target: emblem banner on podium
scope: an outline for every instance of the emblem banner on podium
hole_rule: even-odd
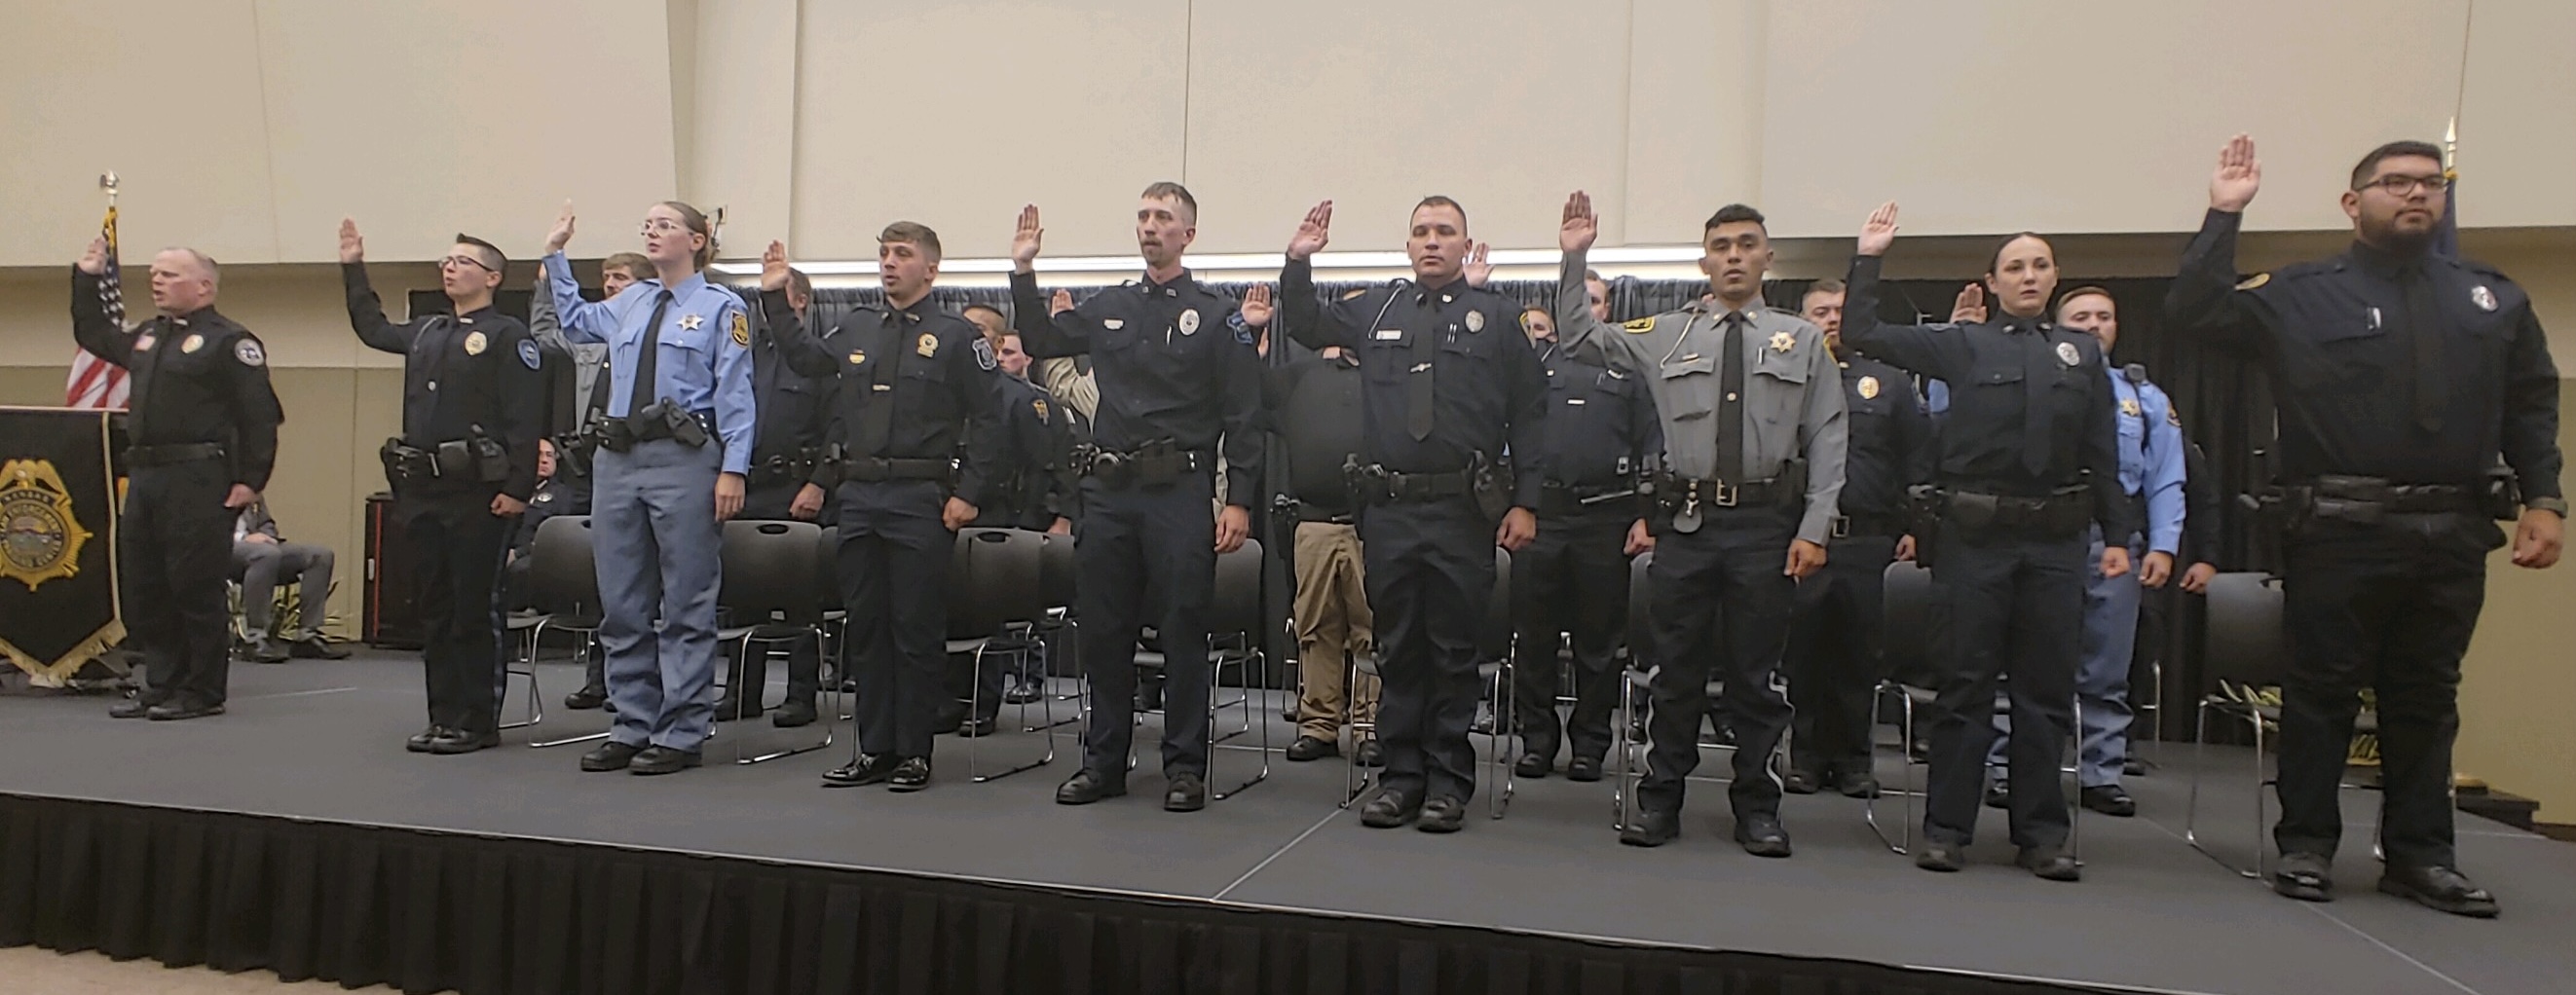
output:
[[[30,674],[60,681],[124,637],[119,611],[115,550],[117,487],[110,455],[112,410],[0,407],[0,656]]]

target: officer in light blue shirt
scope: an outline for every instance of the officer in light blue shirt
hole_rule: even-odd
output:
[[[2125,577],[2103,578],[2098,565],[2106,544],[2097,526],[2091,541],[2092,572],[2087,585],[2080,657],[2076,675],[2081,730],[2079,778],[2083,806],[2116,818],[2135,815],[2135,802],[2120,785],[2132,715],[2127,693],[2143,588],[2161,587],[2172,574],[2185,520],[2185,444],[2179,416],[2168,395],[2148,380],[2143,365],[2108,370],[2116,394],[2120,485],[2124,495],[2142,507],[2145,534],[2126,537],[2130,557],[2140,567]],[[2116,304],[2107,289],[2087,285],[2068,292],[2058,300],[2058,324],[2094,334],[2108,356],[2118,339]],[[2001,738],[1988,761],[1997,786],[1990,802],[2006,794]],[[1998,712],[1998,729],[2007,728]]]
[[[658,272],[602,302],[584,302],[563,251],[575,224],[569,203],[549,235],[544,260],[551,296],[568,341],[608,345],[610,386],[594,464],[593,547],[604,612],[600,635],[613,720],[609,741],[582,757],[582,770],[662,774],[697,766],[711,721],[721,525],[743,506],[755,410],[747,308],[732,290],[707,283],[700,272],[717,247],[705,215],[687,204],[669,200],[649,209],[642,228],[646,256]]]

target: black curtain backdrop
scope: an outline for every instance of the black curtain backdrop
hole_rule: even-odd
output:
[[[0,946],[30,945],[230,971],[271,970],[283,978],[482,995],[593,995],[597,993],[1010,993],[1223,993],[1500,993],[1608,995],[1958,995],[2079,991],[2069,988],[1844,962],[1728,952],[1635,947],[1511,934],[1474,927],[1424,925],[613,848],[0,795]]]

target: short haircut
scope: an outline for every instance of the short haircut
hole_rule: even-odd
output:
[[[490,242],[459,232],[454,239],[455,244],[474,246],[481,256],[481,260],[490,269],[496,272],[504,270],[509,262],[506,255]]]
[[[1008,317],[999,307],[989,304],[977,302],[964,305],[960,310],[961,315],[971,312],[980,311],[991,313],[996,317],[1003,319],[1004,326],[1008,328]]]
[[[789,287],[795,295],[811,299],[813,292],[813,287],[809,276],[800,270],[790,268],[788,278]]]
[[[1195,198],[1187,188],[1179,183],[1171,181],[1158,181],[1146,187],[1140,196],[1144,198],[1177,200],[1185,209],[1188,221],[1194,225],[1198,208]]]
[[[193,263],[203,271],[210,283],[220,286],[220,272],[217,262],[206,254],[196,249],[182,246],[170,246],[161,251],[181,253],[190,257]]]
[[[1991,274],[1997,271],[2002,253],[2012,244],[2023,239],[2037,240],[2047,249],[2053,261],[2054,251],[2053,244],[2044,237],[2034,232],[2022,231],[2008,236],[1996,243],[1985,272]]]
[[[937,233],[927,226],[911,221],[897,221],[885,226],[877,240],[881,243],[905,243],[913,245],[935,263],[942,259],[942,248]]]
[[[656,267],[648,258],[637,252],[618,252],[605,257],[601,265],[603,269],[610,268],[623,269],[639,279],[650,278],[656,275]]]
[[[2087,284],[2073,288],[2061,293],[2052,312],[2052,316],[2062,311],[2067,303],[2079,297],[2088,296],[2101,296],[2113,303],[2116,311],[2117,297],[2105,287]]]
[[[2352,172],[2350,188],[2357,191],[2370,181],[2378,165],[2386,159],[2398,157],[2425,157],[2442,164],[2444,157],[2440,148],[2428,142],[2413,140],[2400,140],[2384,144],[2372,150],[2357,163]]]
[[[1826,277],[1818,280],[1812,284],[1800,295],[1800,310],[1804,310],[1806,299],[1812,295],[1846,293],[1847,285],[1839,278]]]
[[[1583,277],[1588,281],[1603,282],[1606,286],[1607,280],[1599,274],[1597,270],[1587,268]]]
[[[1426,207],[1445,207],[1453,210],[1459,213],[1462,231],[1465,227],[1467,215],[1462,205],[1455,200],[1445,195],[1434,194],[1422,198],[1413,209],[1415,213]]]
[[[1733,223],[1750,222],[1762,228],[1767,238],[1767,221],[1759,211],[1749,205],[1735,203],[1723,206],[1709,218],[1704,226],[1703,233],[1713,231],[1723,225]]]
[[[714,259],[718,246],[717,236],[705,214],[693,206],[677,200],[661,201],[661,206],[669,207],[681,216],[684,225],[689,231],[706,237],[705,243],[692,257],[693,266],[702,270]]]

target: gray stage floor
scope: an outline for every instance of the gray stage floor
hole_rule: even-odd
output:
[[[1695,783],[1681,841],[1655,851],[1619,847],[1612,826],[1611,785],[1524,780],[1504,820],[1477,817],[1457,836],[1367,830],[1341,808],[1341,763],[1289,764],[1272,754],[1270,780],[1196,815],[1164,814],[1148,731],[1130,798],[1075,809],[1050,803],[1052,789],[1077,763],[1070,726],[1055,764],[985,785],[967,783],[964,740],[941,738],[933,789],[913,795],[817,788],[815,776],[843,760],[846,745],[746,768],[724,764],[726,739],[709,744],[709,767],[662,779],[577,771],[578,745],[536,751],[525,741],[604,729],[601,713],[552,710],[542,727],[507,733],[507,747],[453,759],[405,754],[401,740],[422,725],[418,666],[402,655],[365,652],[351,661],[236,666],[229,715],[185,723],[112,722],[99,698],[0,698],[0,792],[582,842],[1205,900],[1237,906],[1479,925],[1508,930],[1839,959],[2136,990],[2271,995],[2411,993],[2564,993],[2576,971],[2576,848],[2463,815],[2460,842],[2466,869],[2499,893],[2507,912],[2495,922],[2451,918],[2377,894],[2367,834],[2375,792],[2347,793],[2351,830],[2337,874],[2342,901],[2313,906],[2280,899],[2189,849],[2181,837],[2190,748],[2170,748],[2171,765],[2131,782],[2140,818],[2083,820],[2084,883],[2044,883],[2012,867],[1999,813],[1990,812],[1966,873],[1929,875],[1887,850],[1861,821],[1861,802],[1830,795],[1788,798],[1783,814],[1799,853],[1785,862],[1748,857],[1729,842],[1723,785]],[[2249,858],[2251,805],[2241,751],[2213,752],[2202,820]],[[985,741],[989,760],[1034,757],[1043,737],[1022,733]],[[1261,763],[1254,751],[1223,749],[1212,781],[1228,786]],[[543,670],[550,698],[579,683],[576,669],[550,663]],[[775,731],[752,723],[745,744],[786,743],[812,730]]]

